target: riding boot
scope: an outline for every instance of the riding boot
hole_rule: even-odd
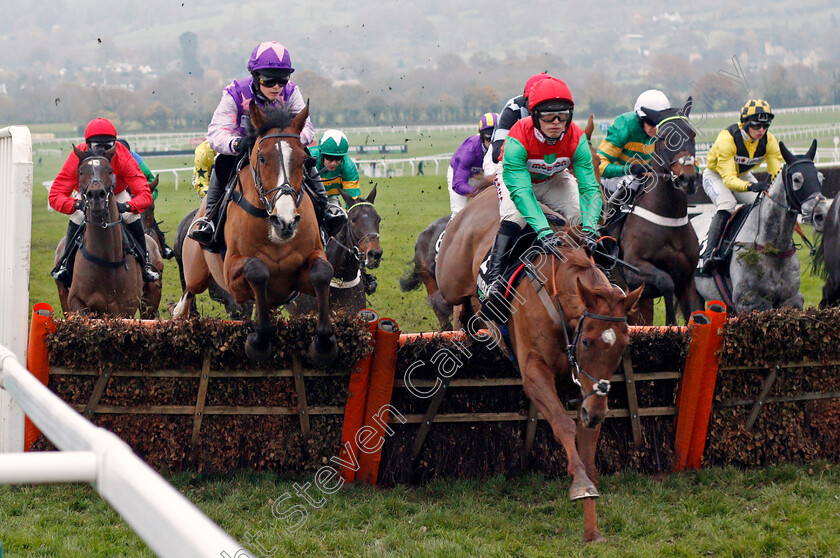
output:
[[[135,246],[136,255],[137,259],[141,266],[142,270],[142,274],[144,282],[153,282],[160,279],[160,273],[153,269],[149,261],[149,256],[146,249],[145,234],[141,220],[139,219],[131,223],[123,223],[130,236]]]
[[[219,211],[214,211],[218,202],[223,196],[225,188],[224,182],[218,175],[214,167],[210,177],[206,200],[205,216],[196,220],[188,236],[200,244],[204,249],[208,249],[213,240],[216,227],[216,217]]]
[[[490,319],[506,321],[505,311],[506,305],[504,300],[505,294],[505,286],[502,276],[509,263],[509,254],[515,243],[521,234],[522,230],[516,223],[509,221],[503,221],[495,237],[488,264],[487,277],[488,291],[481,311],[483,316]],[[494,308],[488,311],[488,305]]]
[[[316,214],[319,218],[319,223],[326,234],[327,238],[335,236],[347,222],[347,215],[343,208],[337,205],[329,203],[329,199],[324,186],[323,181],[312,175],[317,175],[317,169],[313,166],[310,170],[309,176],[307,181],[312,191],[316,207]]]
[[[173,258],[175,254],[173,249],[167,245],[165,240],[165,236],[162,230],[161,230],[157,221],[155,221],[154,224],[153,229],[158,236],[161,243],[161,251],[163,259],[169,259]]]
[[[374,294],[378,286],[377,280],[375,276],[367,273],[362,269],[361,272],[361,278],[364,286],[364,290],[366,295],[370,295]]]
[[[731,215],[730,211],[722,210],[718,210],[711,223],[708,234],[706,248],[701,257],[701,263],[700,268],[702,273],[709,273],[715,269],[715,253],[725,227]]]
[[[67,229],[64,251],[55,267],[51,270],[51,274],[54,279],[62,283],[69,288],[71,280],[71,275],[68,263],[69,258],[76,248],[76,237],[82,225],[69,221]]]

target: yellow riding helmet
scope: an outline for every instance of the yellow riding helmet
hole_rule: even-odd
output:
[[[767,101],[760,99],[752,99],[747,101],[741,110],[740,117],[740,122],[744,123],[750,120],[769,123],[773,120],[774,115],[771,111],[771,107]]]

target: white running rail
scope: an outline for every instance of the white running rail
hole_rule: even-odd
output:
[[[30,259],[31,255],[31,227],[33,184],[33,170],[31,136],[28,128],[21,126],[0,127],[0,345],[8,346],[21,361],[25,360],[28,327]],[[6,392],[0,390],[0,453],[23,451],[24,439],[24,415],[20,408]]]
[[[129,446],[112,433],[95,426],[50,391],[22,366],[12,351],[0,344],[0,387],[22,406],[27,415],[61,452],[37,452],[0,455],[0,484],[58,482],[90,482],[100,495],[110,504],[157,555],[166,558],[218,558],[248,555],[239,544],[133,453]]]

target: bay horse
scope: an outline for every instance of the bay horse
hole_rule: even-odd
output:
[[[627,314],[639,300],[643,286],[628,294],[611,284],[580,244],[580,228],[562,229],[564,241],[558,256],[539,253],[530,267],[539,279],[523,280],[516,289],[518,294],[512,298],[508,328],[510,342],[508,348],[517,361],[525,392],[548,422],[557,441],[564,447],[568,460],[567,470],[572,479],[570,495],[572,500],[584,499],[585,541],[603,540],[597,526],[594,498],[598,497],[595,455],[600,426],[608,411],[606,394],[610,379],[617,368],[629,340]],[[460,319],[468,331],[474,331],[473,305],[480,267],[493,242],[499,223],[498,203],[495,191],[488,189],[477,196],[449,224],[438,255],[436,279],[441,293],[447,302],[461,308]],[[580,386],[582,401],[576,426],[559,398],[555,382],[558,377],[570,378]]]
[[[226,257],[203,250],[196,241],[188,237],[183,242],[183,259],[186,288],[173,313],[173,318],[187,317],[195,295],[207,289],[211,278],[232,295],[238,304],[255,299],[255,329],[246,339],[246,354],[252,361],[262,361],[269,357],[271,349],[271,310],[287,302],[299,292],[316,296],[318,310],[316,332],[309,349],[315,364],[324,365],[335,358],[337,347],[329,311],[329,285],[333,272],[323,249],[313,202],[303,189],[304,161],[307,155],[299,137],[309,113],[309,105],[293,118],[284,110],[270,110],[265,113],[252,102],[249,111],[254,130],[246,139],[246,153],[250,153],[249,163],[239,165],[236,182],[230,194],[235,202],[229,205],[223,232],[226,249]],[[205,215],[206,197],[201,204],[197,216]]]
[[[682,109],[674,108],[657,111],[645,108],[645,112],[657,123],[656,141],[650,165],[651,169],[641,186],[629,214],[616,220],[609,220],[603,233],[618,239],[621,259],[638,269],[638,273],[627,267],[620,267],[621,275],[630,290],[645,284],[643,299],[664,298],[667,325],[676,325],[675,297],[686,322],[692,311],[703,309],[694,282],[694,272],[699,256],[699,245],[697,237],[688,219],[688,196],[696,191],[698,179],[695,164],[695,131],[688,118],[693,103],[690,96]],[[653,306],[647,305],[648,312]]]
[[[228,316],[234,320],[250,319],[253,312],[253,301],[249,301],[240,305],[234,299],[232,295],[221,287],[215,280],[211,278],[207,288],[210,298],[216,302],[223,305]],[[183,245],[192,224],[196,217],[197,208],[187,214],[181,221],[177,227],[173,249],[174,257],[179,269],[179,277],[182,291],[186,289],[186,282],[184,276],[183,253]],[[191,304],[189,312],[191,317],[198,317],[199,313],[195,304]],[[174,311],[175,304],[171,304],[170,313]]]
[[[163,261],[156,242],[147,235],[146,244],[150,262],[161,272],[161,279],[147,283],[143,282],[140,266],[136,259],[126,248],[123,228],[114,193],[114,174],[110,162],[116,150],[115,146],[98,156],[74,147],[75,154],[79,159],[79,192],[86,218],[81,247],[71,256],[72,276],[70,288],[56,280],[61,307],[64,314],[94,312],[133,319],[139,308],[141,319],[157,319],[162,290]],[[58,243],[53,264],[57,263],[64,251],[66,236]]]
[[[349,195],[339,185],[339,192],[347,207],[348,221],[336,235],[329,240],[325,249],[328,259],[334,270],[330,291],[330,305],[333,310],[343,310],[352,315],[367,307],[367,301],[362,274],[363,269],[375,269],[379,267],[383,254],[379,233],[381,218],[374,206],[376,194],[376,184],[367,196],[355,198]],[[316,299],[307,295],[302,295],[285,307],[293,316],[313,312],[316,308]]]
[[[825,199],[821,192],[822,176],[813,164],[818,142],[814,140],[805,155],[798,156],[791,153],[781,141],[779,145],[785,163],[767,191],[757,197],[752,209],[734,239],[734,253],[722,275],[696,278],[698,292],[707,300],[718,299],[726,302],[730,312],[740,314],[751,311],[787,307],[803,310],[804,298],[799,290],[801,281],[800,265],[793,239],[793,234],[800,214],[806,221],[812,220],[817,209]],[[699,216],[691,221],[697,226],[698,236],[706,237],[709,219]],[[723,281],[728,292],[722,292],[717,281]]]

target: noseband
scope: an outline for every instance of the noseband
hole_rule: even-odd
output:
[[[605,379],[598,380],[582,368],[577,361],[576,348],[581,338],[583,324],[586,318],[611,322],[627,323],[627,317],[616,317],[592,313],[585,309],[580,317],[570,340],[562,307],[559,297],[556,281],[556,274],[552,264],[552,275],[554,291],[554,305],[547,297],[542,301],[551,315],[556,312],[555,321],[563,331],[565,342],[565,352],[570,363],[571,377],[574,383],[581,387],[580,375],[586,376],[593,384],[593,390],[581,397],[570,400],[571,404],[582,404],[590,396],[594,395],[606,397],[610,389],[610,381]],[[541,290],[549,291],[537,273],[533,273],[534,279],[540,284]],[[557,257],[553,253],[552,258]]]
[[[81,195],[82,205],[82,209],[85,213],[85,223],[99,226],[104,229],[121,224],[122,220],[119,214],[117,220],[113,222],[108,222],[106,217],[102,218],[98,224],[88,219],[87,213],[88,207],[88,203],[86,195],[91,186],[95,184],[100,184],[106,193],[105,202],[106,211],[109,206],[111,197],[114,190],[114,184],[113,179],[110,185],[106,185],[101,178],[94,173],[94,177],[88,182],[86,187],[83,190],[80,183],[79,190]],[[99,155],[94,155],[86,157],[79,167],[79,175],[81,180],[81,167],[84,162],[101,159],[110,165],[110,161],[106,157]]]
[[[267,191],[263,187],[260,168],[258,159],[256,164],[252,161],[250,167],[253,181],[259,197],[266,211],[270,212],[279,197],[286,195],[291,196],[295,202],[295,207],[299,207],[303,198],[303,187],[298,191],[291,186],[289,173],[285,167],[285,162],[280,145],[280,140],[276,144],[276,148],[279,154],[279,159],[284,178],[284,182],[278,186]],[[259,146],[264,140],[271,138],[281,139],[282,138],[289,138],[300,139],[300,134],[284,133],[277,133],[263,136],[258,140],[257,147],[257,154],[258,158],[262,153]]]

